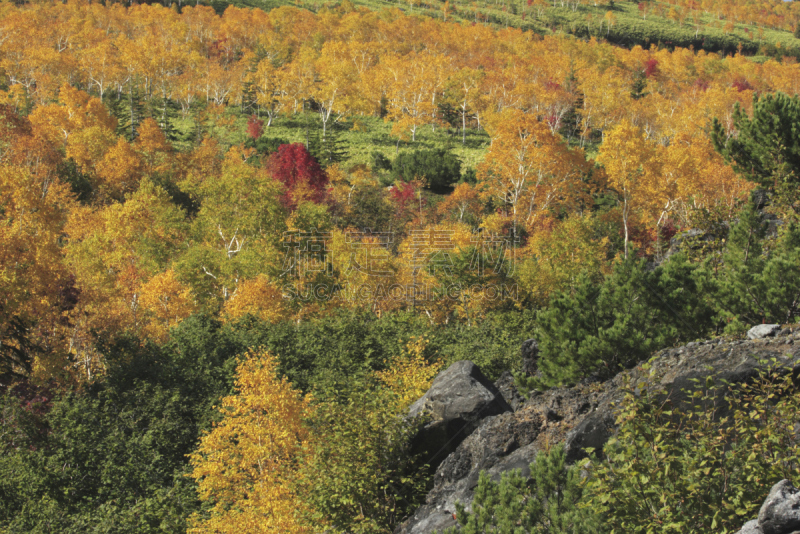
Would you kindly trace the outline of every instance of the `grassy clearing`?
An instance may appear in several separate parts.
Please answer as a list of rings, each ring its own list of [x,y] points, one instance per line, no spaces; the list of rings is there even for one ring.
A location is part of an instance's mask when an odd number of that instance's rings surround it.
[[[380,152],[390,160],[394,159],[398,151],[440,148],[448,149],[461,160],[463,171],[476,166],[482,159],[488,148],[490,139],[485,131],[467,130],[466,143],[462,144],[460,131],[444,128],[427,126],[418,130],[415,142],[403,141],[398,144],[397,138],[390,135],[392,124],[379,118],[368,116],[358,116],[341,119],[334,127],[335,132],[348,154],[342,164],[345,169],[358,164],[372,165],[372,152]],[[279,116],[262,134],[269,138],[282,139],[292,143],[305,143],[308,138],[321,131],[318,115],[308,112],[300,114]],[[246,125],[250,115],[241,113],[238,108],[230,107],[225,110],[224,116],[213,125],[207,125],[207,132],[216,138],[225,150],[234,145],[243,144],[246,140]],[[175,120],[175,126],[181,138],[186,138],[195,127],[194,121],[190,118]],[[189,142],[183,141],[175,144],[182,149],[189,148]]]

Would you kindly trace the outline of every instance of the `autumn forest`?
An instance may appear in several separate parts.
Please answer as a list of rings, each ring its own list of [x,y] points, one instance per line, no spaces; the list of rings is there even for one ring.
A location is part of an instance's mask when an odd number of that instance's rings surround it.
[[[71,1],[0,4],[0,532],[387,533],[416,509],[432,481],[424,456],[412,451],[413,426],[400,417],[449,363],[469,358],[493,380],[510,371],[522,391],[570,385],[590,377],[610,377],[664,347],[714,336],[737,336],[756,323],[797,323],[800,289],[799,166],[800,66],[773,43],[768,54],[683,48],[665,44],[618,46],[595,34],[447,18],[467,6],[402,3],[375,10],[348,2],[266,10],[235,6],[132,4]],[[657,2],[650,0],[635,8],[646,19],[649,8],[681,24],[712,16],[722,21],[779,32],[790,45],[799,17],[791,2]],[[519,343],[535,335],[542,351],[536,375],[523,371]],[[512,11],[535,19],[537,4],[529,0]],[[611,33],[614,1],[604,22]]]

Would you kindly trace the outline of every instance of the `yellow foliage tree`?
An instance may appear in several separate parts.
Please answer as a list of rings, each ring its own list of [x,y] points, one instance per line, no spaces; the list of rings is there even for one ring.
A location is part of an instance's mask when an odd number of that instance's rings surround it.
[[[100,180],[100,188],[102,193],[116,199],[121,199],[125,194],[137,190],[143,166],[140,158],[128,142],[120,137],[115,145],[109,149],[101,160],[97,162],[95,166],[97,175]]]
[[[581,216],[576,215],[560,223],[552,220],[532,236],[523,254],[526,258],[520,262],[517,278],[522,288],[528,295],[528,299],[538,305],[546,304],[551,294],[557,291],[575,287],[581,274],[596,275],[607,272],[610,266],[606,259],[609,241],[607,237],[597,238],[593,229],[591,215]]]
[[[375,372],[376,377],[381,383],[395,394],[397,401],[396,409],[397,413],[402,413],[415,401],[423,395],[429,389],[434,378],[442,367],[440,362],[430,363],[425,356],[425,351],[430,341],[423,336],[411,338],[402,354],[393,360],[386,370]]]
[[[291,489],[297,476],[296,459],[309,435],[302,422],[310,413],[309,399],[293,388],[286,378],[277,378],[277,358],[265,351],[250,351],[238,364],[235,385],[236,394],[223,398],[220,410],[224,418],[201,438],[199,448],[189,457],[193,469],[191,476],[197,481],[199,498],[212,506],[207,514],[195,514],[191,519],[190,534],[249,534],[257,532],[280,534],[310,534],[314,531],[303,526],[300,521],[304,506]]]
[[[675,197],[662,187],[663,183],[659,178],[659,167],[654,146],[645,137],[641,130],[627,120],[623,120],[608,133],[599,151],[598,162],[603,164],[608,175],[609,186],[617,191],[622,205],[622,215],[624,231],[624,254],[628,256],[629,228],[632,211],[646,210],[649,205],[663,206],[669,198]]]
[[[235,320],[245,315],[251,315],[269,323],[274,323],[287,318],[291,314],[281,289],[265,275],[259,274],[256,278],[240,282],[232,298],[224,303],[223,314],[226,318]]]
[[[67,140],[66,156],[74,160],[82,172],[89,174],[94,172],[96,164],[101,161],[110,148],[114,146],[115,142],[114,132],[97,126],[93,126],[74,132]]]
[[[138,128],[138,134],[136,146],[144,164],[145,172],[149,175],[159,172],[165,172],[169,170],[172,162],[172,147],[167,141],[157,122],[151,118],[147,118],[142,121]]]
[[[446,197],[444,201],[437,205],[437,211],[440,215],[451,214],[457,214],[459,222],[463,221],[465,215],[468,213],[478,214],[481,206],[477,191],[474,187],[467,183],[461,183],[456,186],[453,192]]]
[[[155,275],[140,288],[139,304],[147,320],[143,328],[143,332],[147,337],[162,342],[166,341],[170,329],[178,324],[196,311],[197,306],[190,289],[178,280],[173,269],[169,269]]]
[[[562,138],[534,116],[517,110],[507,110],[497,116],[491,129],[492,145],[484,161],[478,168],[479,187],[487,194],[496,198],[509,208],[515,233],[520,222],[525,222],[526,226],[533,227],[539,218],[558,204],[565,206],[576,201],[587,192],[581,177],[589,171],[590,166],[581,150],[570,149]]]
[[[117,121],[108,111],[100,99],[91,96],[69,85],[63,85],[59,92],[58,103],[35,107],[30,116],[31,123],[42,131],[52,142],[65,142],[73,132],[90,127],[98,127],[104,130],[112,132],[116,129]]]
[[[37,345],[48,349],[40,355],[58,360],[54,366],[66,367],[66,355],[61,346],[56,345],[62,317],[66,315],[65,290],[70,287],[69,276],[61,261],[60,239],[63,234],[64,219],[71,202],[68,188],[57,182],[43,192],[35,177],[24,169],[3,164],[0,168],[0,273],[0,376],[11,374],[22,374],[43,362],[33,349]]]

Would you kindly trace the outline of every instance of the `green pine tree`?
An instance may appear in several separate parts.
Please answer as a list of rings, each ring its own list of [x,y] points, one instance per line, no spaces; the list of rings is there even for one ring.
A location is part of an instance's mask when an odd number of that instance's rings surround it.
[[[460,530],[453,528],[447,530],[444,534],[481,534],[490,532],[506,534],[597,534],[604,531],[593,511],[587,507],[580,505],[584,497],[578,466],[566,467],[565,462],[566,456],[562,445],[545,452],[540,453],[530,465],[531,479],[523,478],[518,469],[504,473],[499,483],[494,482],[486,472],[481,472],[472,507],[473,512],[466,512],[461,503],[456,504],[458,521],[463,526]]]
[[[335,127],[331,127],[326,133],[325,138],[320,138],[318,133],[314,146],[315,152],[311,152],[322,166],[327,167],[335,163],[343,161],[347,158],[348,153],[345,144],[341,139]]]
[[[779,92],[761,97],[754,96],[754,109],[752,119],[739,105],[735,108],[733,116],[733,128],[739,134],[730,137],[718,119],[713,122],[712,138],[716,150],[721,153],[727,162],[732,163],[734,170],[745,178],[775,191],[784,196],[789,195],[793,201],[797,196],[797,190],[800,185],[800,98]]]
[[[612,274],[600,284],[585,276],[573,291],[555,295],[548,306],[537,314],[537,336],[540,346],[539,377],[516,376],[521,390],[572,384],[593,373],[607,378],[646,359],[653,351],[681,342],[706,336],[713,325],[713,309],[702,292],[698,290],[698,266],[689,262],[680,253],[654,270],[648,270],[645,261],[630,257],[616,266]]]
[[[168,141],[173,142],[179,139],[178,131],[175,127],[175,120],[177,119],[178,111],[177,104],[168,98],[153,99],[154,108],[152,114],[156,119],[158,124]]]
[[[129,88],[127,107],[127,114],[129,118],[126,134],[128,140],[132,141],[138,136],[138,126],[141,122],[147,116],[141,93],[138,85],[131,81]]]
[[[559,133],[569,141],[580,131],[580,126],[582,122],[582,117],[578,110],[582,108],[584,104],[583,93],[578,90],[578,82],[573,65],[571,64],[569,73],[565,79],[564,88],[569,94],[573,95],[573,102],[563,117]]]
[[[127,112],[121,91],[109,91],[105,93],[103,100],[111,115],[117,119],[117,123],[116,134],[120,136],[127,135],[130,127],[130,114]]]
[[[240,111],[243,115],[256,114],[260,117],[260,109],[257,103],[257,96],[255,88],[249,76],[246,76],[242,84],[242,91]],[[254,72],[256,64],[251,63],[248,69],[249,72]]]
[[[731,229],[718,278],[709,280],[706,292],[714,294],[719,312],[719,319],[726,324],[727,332],[743,331],[756,324],[769,323],[783,324],[797,321],[800,315],[800,227],[790,223],[781,236],[775,239],[766,238],[767,224],[755,206],[751,204],[741,213],[739,222]]]
[[[202,112],[205,106],[205,102],[201,100],[201,101],[193,103],[189,110],[189,114],[192,120],[192,128],[186,133],[186,141],[195,146],[199,145],[206,133],[206,127],[203,123],[202,119],[203,115]]]
[[[647,78],[643,70],[637,70],[634,74],[633,82],[631,88],[631,99],[637,100],[642,98],[648,94],[644,92],[647,86]]]

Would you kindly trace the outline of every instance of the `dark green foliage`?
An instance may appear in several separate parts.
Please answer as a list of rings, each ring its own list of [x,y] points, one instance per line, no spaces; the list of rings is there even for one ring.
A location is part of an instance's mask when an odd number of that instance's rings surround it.
[[[445,534],[481,534],[485,533],[512,534],[596,534],[604,531],[590,507],[580,506],[583,496],[578,466],[566,467],[563,446],[557,446],[547,453],[541,452],[530,465],[531,479],[524,479],[517,469],[503,474],[498,485],[485,471],[481,472],[472,507],[472,513],[466,512],[462,506],[457,502],[457,514],[461,529],[448,529]]]
[[[28,444],[7,450],[0,458],[0,496],[0,526],[10,532],[30,533],[59,532],[81,533],[103,524],[103,532],[172,532],[185,528],[185,518],[196,506],[193,487],[184,477],[184,455],[193,448],[196,437],[196,427],[191,422],[191,411],[187,401],[176,392],[159,386],[137,382],[124,392],[104,387],[87,394],[75,393],[61,397],[41,419],[47,430],[47,435],[27,435]],[[14,409],[20,400],[7,395],[3,400],[3,410]],[[8,448],[7,441],[0,448]]]
[[[795,196],[800,178],[800,99],[779,92],[772,94],[767,94],[761,97],[755,96],[753,118],[748,117],[739,105],[735,108],[733,116],[734,127],[738,134],[728,139],[725,129],[716,118],[713,124],[712,138],[715,147],[728,162],[732,162],[735,171],[747,179],[766,187]]]
[[[126,106],[121,91],[109,91],[105,93],[103,100],[111,115],[115,117],[117,120],[116,134],[120,136],[127,135],[130,127],[130,113],[126,110]]]
[[[248,75],[244,77],[242,84],[242,92],[239,112],[242,114],[257,112],[259,107],[257,100],[257,93],[251,77],[253,73],[257,70],[258,61],[264,58],[260,57],[259,58],[251,60],[247,69]]]
[[[438,104],[438,110],[437,117],[441,119],[446,125],[453,129],[451,135],[455,134],[461,126],[461,115],[458,109],[448,102],[444,100],[440,100]]]
[[[645,90],[647,86],[647,78],[643,70],[638,70],[634,72],[634,76],[631,88],[631,97],[635,100],[640,99],[646,96]]]
[[[427,187],[435,191],[445,190],[458,181],[461,175],[461,163],[456,156],[442,149],[420,150],[410,152],[403,152],[396,157],[392,166],[394,179],[401,179],[407,183],[417,178],[424,178],[427,182]]]
[[[135,140],[138,135],[138,127],[142,120],[146,118],[144,102],[139,87],[131,80],[128,95],[126,113],[126,129],[124,133],[129,142]]]
[[[255,148],[259,154],[265,157],[277,152],[280,146],[286,144],[290,144],[290,142],[286,140],[278,138],[268,138],[263,135],[256,140],[252,140],[249,136],[245,142],[245,147],[250,148]]]
[[[566,6],[547,9],[540,22],[551,28],[563,27],[565,31],[582,38],[600,37],[612,44],[628,48],[638,45],[648,49],[651,44],[657,43],[672,49],[678,47],[727,54],[735,53],[741,45],[742,54],[753,55],[765,48],[761,43],[746,37],[704,27],[699,33],[691,25],[685,24],[681,27],[662,18],[648,17],[646,21],[639,16],[630,16],[631,12],[627,10],[627,16],[623,16],[626,10],[619,11],[623,6],[618,5],[613,10],[621,15],[619,19],[611,28],[604,24],[594,24],[587,26],[586,21],[587,11],[582,9],[574,10]],[[784,52],[794,55],[799,52],[797,48],[791,49],[783,48]],[[774,50],[770,53],[777,53],[775,57],[780,57],[780,50]],[[602,16],[602,10],[598,15]]]
[[[375,186],[373,187],[361,187],[356,189],[351,196],[350,203],[350,209],[341,219],[341,226],[345,228],[350,227],[362,230],[368,229],[374,232],[385,232],[391,230],[392,219],[394,215],[394,210],[386,198],[386,191],[381,187]]]
[[[22,375],[27,375],[30,371],[34,353],[41,349],[30,340],[29,330],[32,322],[27,318],[14,315],[12,316],[3,316],[3,324],[0,324],[0,379],[5,379]]]
[[[61,180],[69,185],[72,191],[76,196],[77,200],[82,203],[89,203],[93,197],[94,191],[94,187],[90,179],[90,177],[80,171],[72,158],[64,160],[60,163],[57,169],[58,176]]]
[[[727,330],[733,332],[744,330],[755,324],[768,323],[781,324],[795,322],[800,316],[800,229],[794,224],[790,224],[777,239],[765,240],[767,224],[751,203],[740,215],[740,220],[730,231],[721,266],[715,279],[708,275],[705,291],[715,295],[720,319],[727,323]]]
[[[555,296],[549,305],[537,315],[537,332],[541,353],[538,365],[542,375],[538,380],[520,379],[528,387],[554,386],[574,383],[584,377],[594,374],[608,378],[646,358],[653,351],[675,343],[704,336],[711,327],[713,311],[698,291],[696,276],[697,267],[686,260],[684,256],[678,255],[653,271],[648,270],[644,261],[631,258],[618,264],[611,275],[598,285],[594,280],[584,278],[573,293],[564,292]]]
[[[333,388],[335,384],[346,384],[351,377],[364,375],[370,371],[383,369],[388,361],[400,354],[412,337],[425,336],[428,340],[426,356],[433,360],[440,359],[448,363],[466,359],[475,362],[493,381],[505,370],[519,366],[519,347],[524,340],[532,336],[534,314],[529,311],[493,312],[471,326],[456,322],[446,325],[436,326],[418,313],[406,312],[387,314],[379,318],[370,313],[340,311],[324,317],[296,323],[265,324],[253,319],[245,319],[224,329],[218,337],[236,347],[264,346],[279,358],[281,374],[287,376],[294,386],[306,391],[317,389]]]
[[[192,217],[196,215],[200,208],[200,204],[196,198],[180,189],[180,187],[168,176],[163,175],[159,173],[149,175],[149,179],[156,185],[164,189],[167,193],[174,204],[185,211],[188,216]]]
[[[198,507],[192,481],[184,476],[187,472],[186,454],[192,451],[202,428],[207,430],[218,413],[211,407],[231,391],[235,356],[246,348],[234,332],[203,316],[189,318],[173,331],[171,340],[161,349],[153,346],[141,347],[134,340],[120,340],[103,350],[108,355],[106,380],[85,390],[62,394],[47,402],[32,403],[21,395],[7,394],[0,399],[0,413],[4,431],[0,435],[0,530],[15,533],[92,533],[101,524],[104,533],[148,533],[185,531],[187,517]]]
[[[313,437],[310,453],[312,461],[304,465],[300,480],[306,481],[309,487],[302,492],[309,495],[309,503],[313,511],[312,521],[318,524],[330,524],[336,532],[347,532],[357,534],[380,534],[390,532],[400,520],[419,506],[423,502],[429,471],[422,465],[418,465],[411,453],[410,442],[420,423],[410,425],[392,409],[396,405],[392,393],[364,380],[350,380],[344,393],[322,393],[326,400],[317,403],[313,418],[309,423]]]
[[[192,120],[192,128],[186,132],[186,141],[196,146],[199,145],[204,137],[208,132],[208,128],[206,124],[204,124],[204,111],[208,104],[203,100],[192,102],[188,109],[188,113]]]
[[[678,402],[662,388],[648,389],[641,384],[626,385],[626,395],[617,419],[620,431],[605,446],[602,460],[587,461],[585,467],[589,474],[586,498],[610,530],[632,534],[667,533],[695,534],[737,532],[743,524],[756,516],[772,485],[785,478],[797,480],[800,469],[800,450],[792,424],[800,407],[800,400],[790,373],[780,372],[778,367],[771,367],[749,384],[740,384],[728,389],[727,384],[717,384],[709,377]]]
[[[155,98],[151,100],[152,111],[151,115],[157,122],[162,131],[169,142],[174,142],[178,140],[179,136],[174,124],[179,112],[179,107],[174,101],[168,98]]]
[[[491,313],[468,326],[459,322],[441,330],[442,335],[447,334],[447,343],[440,342],[439,352],[448,363],[462,360],[470,360],[480,367],[484,374],[492,380],[496,380],[505,370],[517,370],[521,366],[520,349],[522,342],[531,337],[534,331],[535,313],[531,310],[524,310],[519,312],[513,311]],[[435,336],[432,340],[437,341],[439,336]]]
[[[477,184],[477,174],[474,168],[470,167],[465,170],[462,176],[459,181],[459,183],[466,183],[472,185]]]
[[[323,138],[318,131],[309,138],[309,151],[322,167],[326,167],[339,162],[344,161],[347,157],[347,150],[345,145],[336,131],[335,126],[331,126],[327,131]]]
[[[574,65],[571,64],[569,73],[564,82],[564,90],[573,96],[573,101],[568,110],[564,115],[559,132],[569,143],[574,136],[578,135],[582,124],[582,117],[578,110],[582,109],[584,105],[583,93],[578,90],[578,80],[575,74]]]
[[[215,11],[217,15],[222,16],[229,3],[223,0],[211,0],[208,5],[210,5]]]
[[[391,170],[392,166],[391,162],[382,152],[378,151],[373,151],[371,154],[372,168],[374,171]]]

